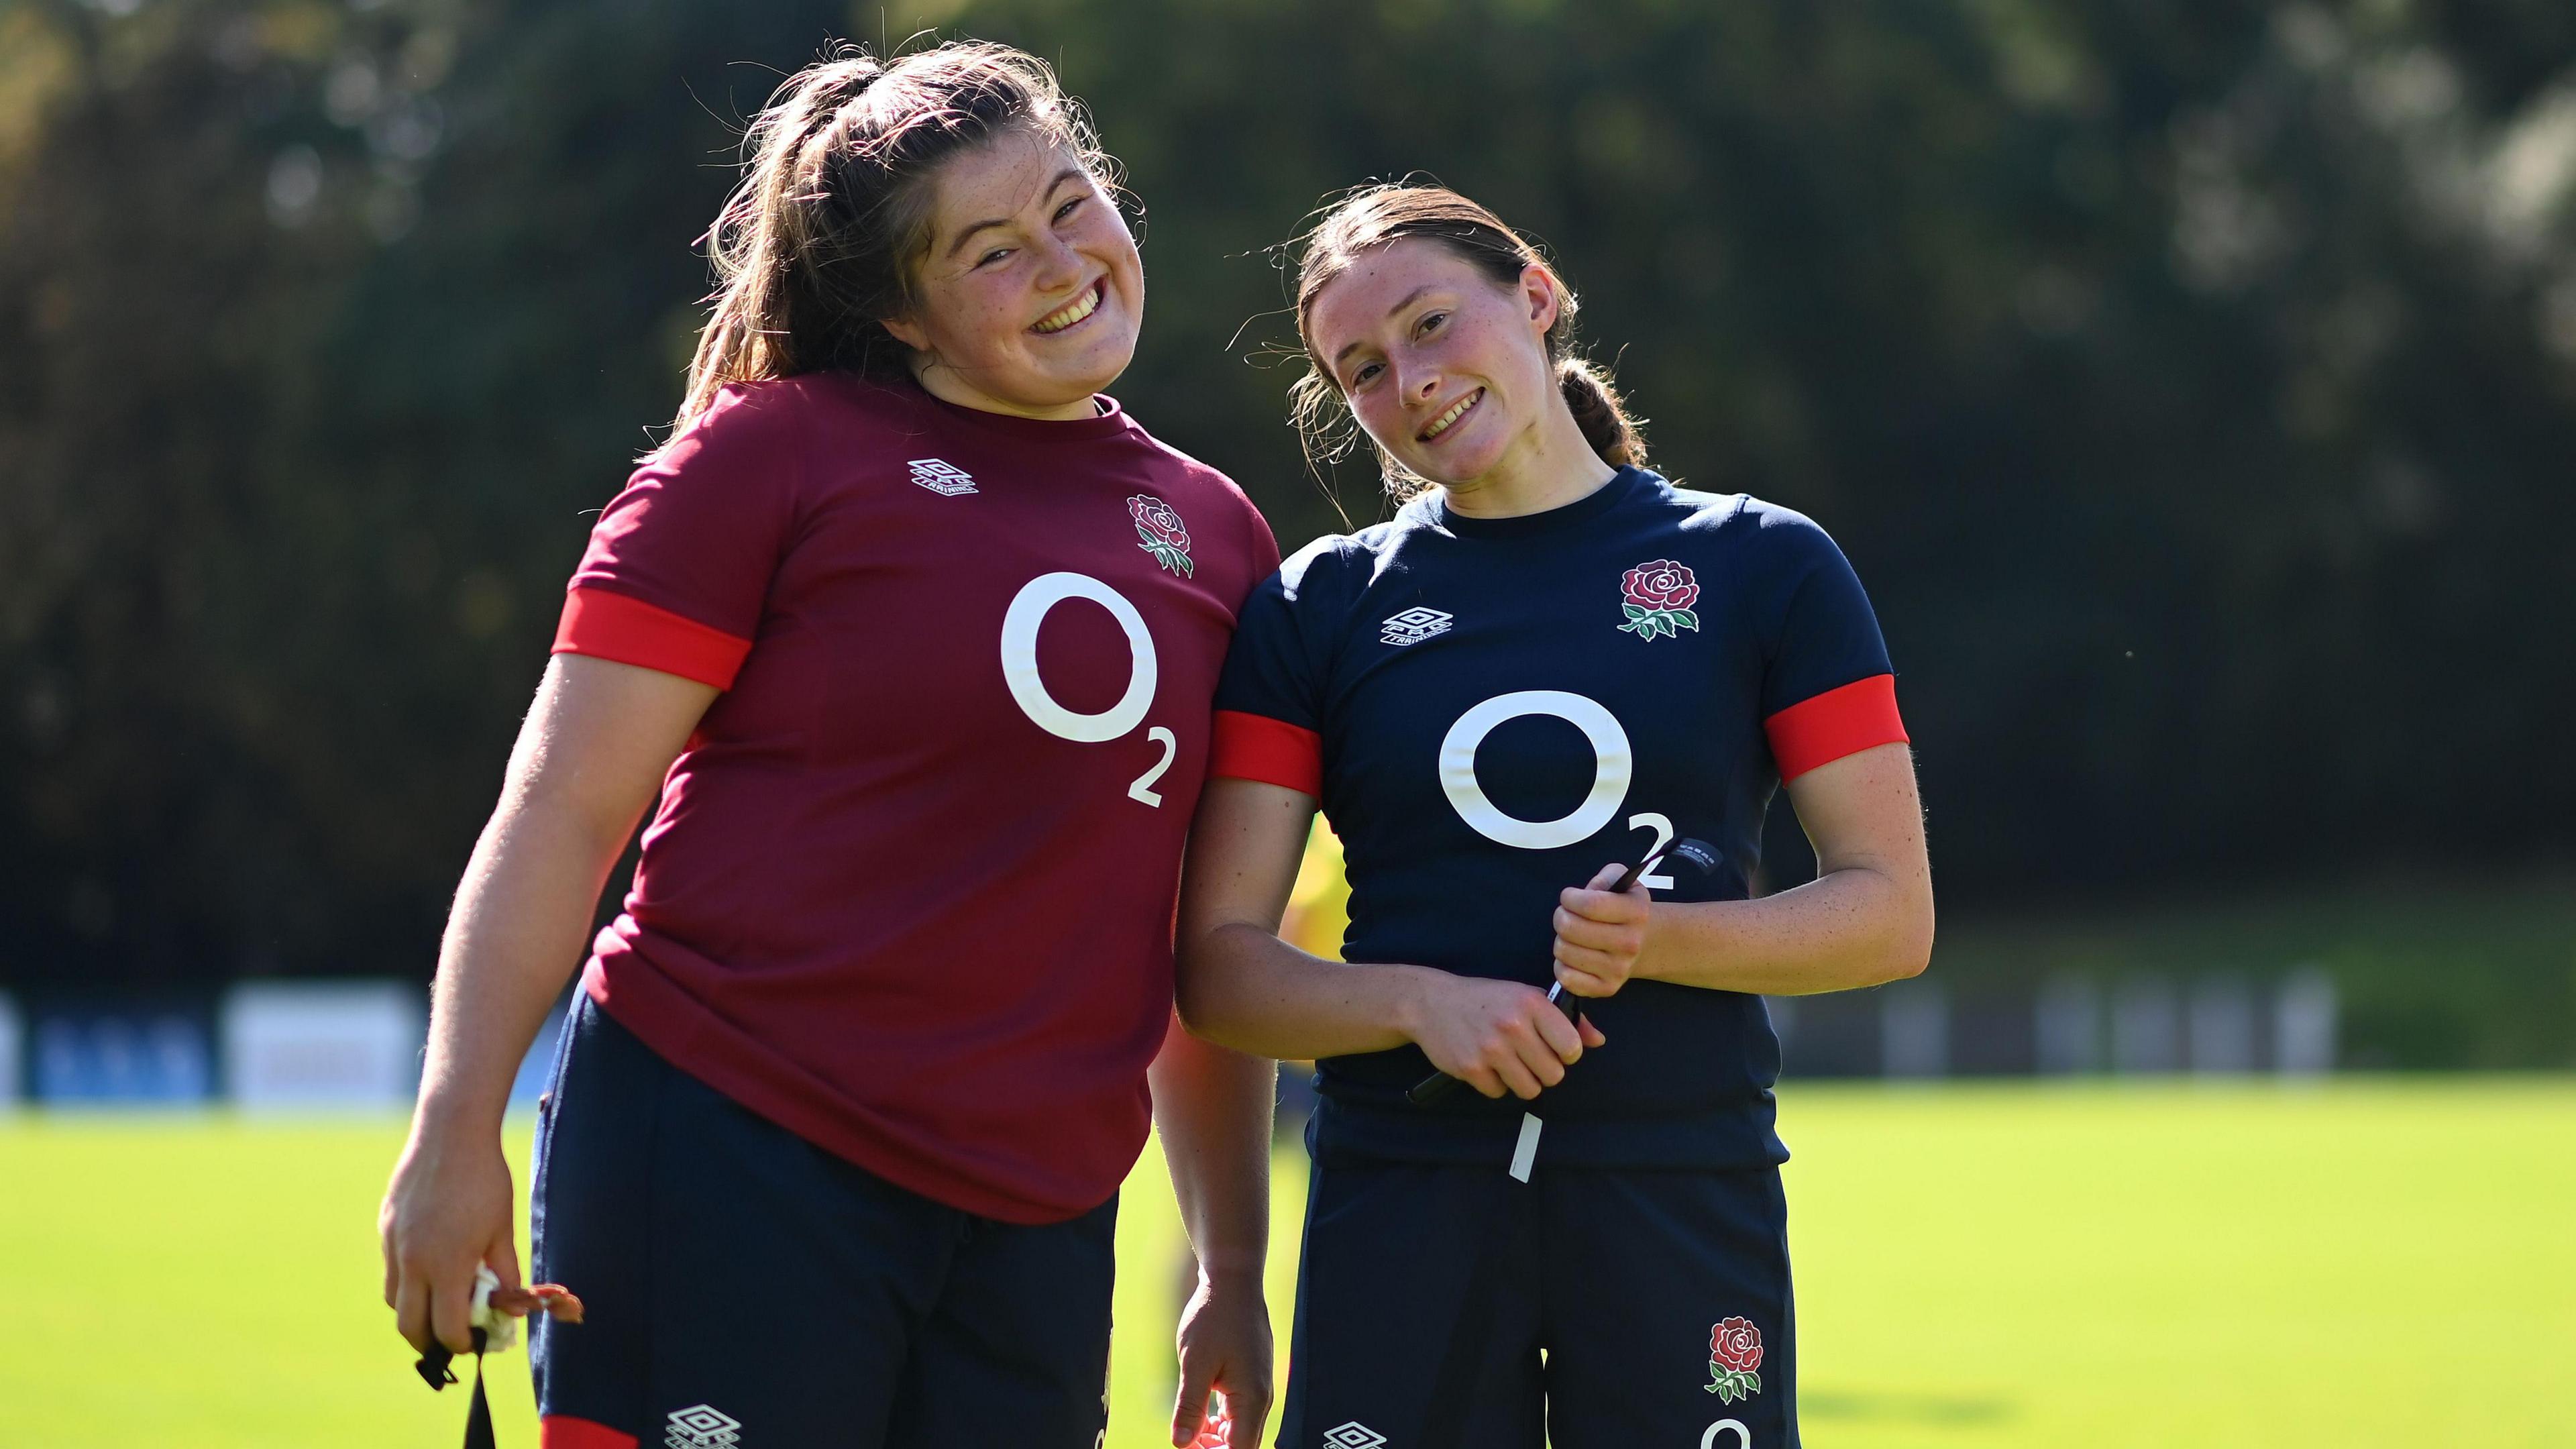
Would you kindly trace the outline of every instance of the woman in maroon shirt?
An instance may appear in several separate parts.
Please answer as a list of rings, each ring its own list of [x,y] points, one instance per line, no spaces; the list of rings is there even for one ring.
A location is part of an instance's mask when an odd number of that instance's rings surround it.
[[[382,1211],[387,1300],[412,1343],[464,1351],[476,1267],[519,1287],[500,1119],[513,1070],[575,963],[598,891],[645,808],[655,810],[624,913],[594,941],[540,1128],[535,1267],[584,1297],[584,1323],[540,1323],[533,1348],[547,1444],[563,1449],[734,1442],[945,1446],[984,1440],[1091,1449],[1103,1427],[1114,1193],[1144,1141],[1151,1093],[1203,1278],[1184,1323],[1176,1443],[1198,1436],[1215,1390],[1231,1418],[1223,1442],[1250,1449],[1270,1401],[1271,1346],[1262,1298],[1272,1068],[1173,1030],[1170,920],[1181,848],[1206,762],[1211,697],[1239,604],[1278,559],[1261,517],[1223,476],[1156,442],[1100,392],[1130,361],[1142,308],[1142,267],[1086,122],[1040,61],[999,46],[946,45],[885,64],[854,54],[793,77],[754,126],[748,174],[712,234],[721,285],[675,433],[604,510],[571,588],[556,648],[446,932],[419,1108]]]

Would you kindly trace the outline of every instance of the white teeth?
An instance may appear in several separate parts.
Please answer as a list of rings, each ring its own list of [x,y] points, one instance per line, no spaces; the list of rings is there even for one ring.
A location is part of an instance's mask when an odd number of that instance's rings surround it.
[[[1470,408],[1481,395],[1481,388],[1461,400],[1429,425],[1421,435],[1427,440],[1442,433]]]
[[[1096,285],[1088,290],[1075,302],[1040,320],[1034,327],[1037,332],[1048,333],[1060,331],[1086,318],[1096,310],[1101,300],[1103,287]]]

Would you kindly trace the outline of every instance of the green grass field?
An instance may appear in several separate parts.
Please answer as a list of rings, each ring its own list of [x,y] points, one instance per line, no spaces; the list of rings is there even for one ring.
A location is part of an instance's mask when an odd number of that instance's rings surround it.
[[[2502,1449],[2576,1442],[2576,1080],[2350,1081],[2302,1091],[2268,1085],[1796,1087],[1786,1097],[1807,1435],[1821,1449],[1915,1446],[2467,1446]],[[372,1211],[400,1131],[394,1122],[270,1124],[229,1118],[0,1116],[0,1420],[9,1449],[360,1445],[452,1449],[464,1399],[422,1390],[379,1302]],[[1159,1161],[1149,1153],[1125,1199],[1111,1446],[1159,1444],[1168,1408],[1178,1235]],[[1273,1297],[1283,1350],[1303,1156],[1280,1155]],[[505,1446],[534,1445],[523,1358],[511,1354],[492,1373]]]

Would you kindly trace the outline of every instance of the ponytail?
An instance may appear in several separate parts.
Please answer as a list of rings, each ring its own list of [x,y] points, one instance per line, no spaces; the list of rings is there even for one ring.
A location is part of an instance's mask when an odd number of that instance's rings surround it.
[[[1557,363],[1559,388],[1588,445],[1606,462],[1616,467],[1645,466],[1644,442],[1636,424],[1629,418],[1617,391],[1607,374],[1582,358],[1567,356]]]

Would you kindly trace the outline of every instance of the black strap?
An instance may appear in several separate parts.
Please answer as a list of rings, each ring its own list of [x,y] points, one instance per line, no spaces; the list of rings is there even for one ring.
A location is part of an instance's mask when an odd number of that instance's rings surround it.
[[[482,1371],[483,1357],[487,1342],[486,1330],[474,1327],[471,1331],[476,1370],[463,1449],[496,1449],[496,1440]],[[442,1345],[435,1345],[415,1363],[415,1370],[434,1391],[459,1381],[451,1367],[453,1355]]]
[[[1471,1278],[1459,1301],[1457,1314],[1427,1401],[1434,1417],[1425,1427],[1419,1449],[1462,1449],[1470,1405],[1477,1402],[1477,1381],[1493,1334],[1503,1273],[1519,1197],[1517,1184],[1502,1176],[1497,1201],[1488,1211],[1480,1243],[1471,1264]]]

